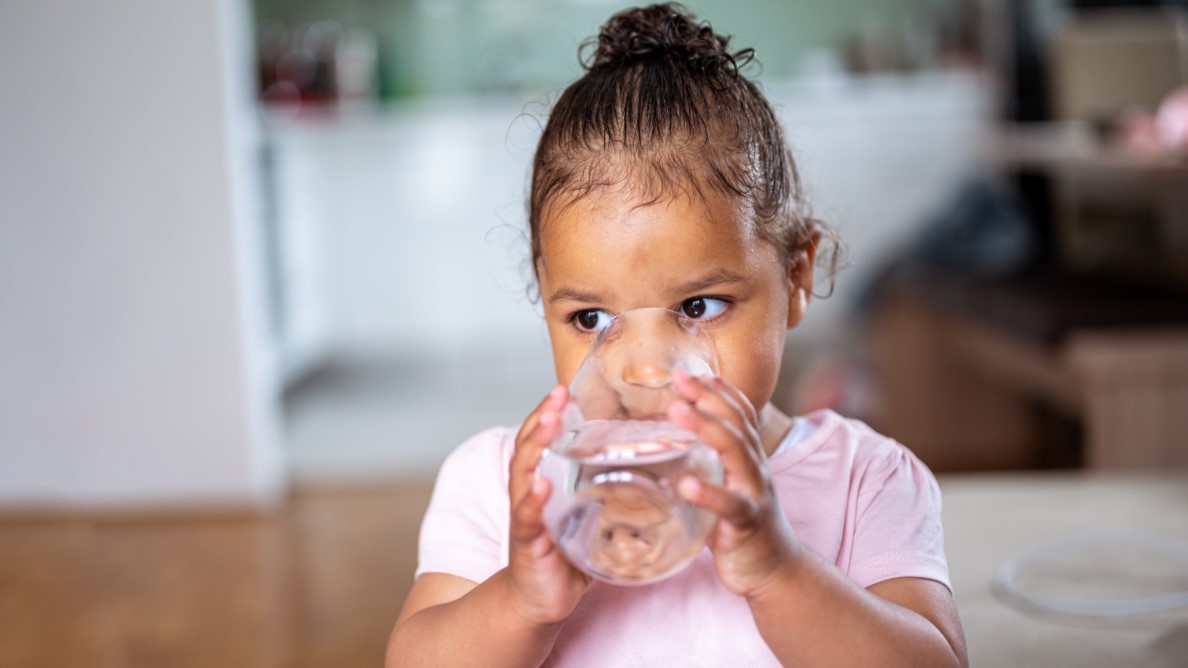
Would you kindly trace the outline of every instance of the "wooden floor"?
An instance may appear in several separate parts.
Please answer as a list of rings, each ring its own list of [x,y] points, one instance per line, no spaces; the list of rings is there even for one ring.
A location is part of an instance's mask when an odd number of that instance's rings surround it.
[[[415,566],[417,530],[431,490],[427,484],[345,491],[311,490],[296,492],[285,507],[269,517],[0,518],[0,668],[95,666],[100,668],[196,666],[275,667],[381,666],[386,638],[411,581]]]

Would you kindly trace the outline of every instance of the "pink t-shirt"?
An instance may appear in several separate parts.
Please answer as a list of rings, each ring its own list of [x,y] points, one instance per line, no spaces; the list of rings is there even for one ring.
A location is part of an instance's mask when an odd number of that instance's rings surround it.
[[[802,440],[772,457],[768,462],[779,499],[798,537],[862,587],[896,577],[926,577],[950,587],[943,549],[939,490],[933,475],[909,450],[857,421],[845,419],[829,410],[804,416],[814,429]],[[709,550],[705,548],[689,567],[672,578],[647,586],[621,587],[594,582],[564,627],[545,666],[591,666],[678,665],[687,666],[779,666],[760,636],[744,599],[727,591],[716,576]],[[507,496],[508,466],[514,447],[515,430],[496,428],[482,432],[461,445],[443,465],[420,533],[418,574],[438,571],[480,583],[508,564],[509,501]]]

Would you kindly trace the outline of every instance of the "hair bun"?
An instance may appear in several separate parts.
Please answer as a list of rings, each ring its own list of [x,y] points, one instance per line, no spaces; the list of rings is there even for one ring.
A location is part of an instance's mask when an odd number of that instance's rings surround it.
[[[596,47],[592,61],[585,66],[590,70],[621,67],[649,60],[665,58],[684,63],[702,71],[715,72],[725,69],[735,74],[739,66],[751,60],[753,51],[748,49],[732,54],[727,50],[730,37],[716,34],[708,23],[698,24],[695,17],[684,7],[675,3],[664,3],[626,10],[611,17],[601,29],[596,41],[587,45]]]

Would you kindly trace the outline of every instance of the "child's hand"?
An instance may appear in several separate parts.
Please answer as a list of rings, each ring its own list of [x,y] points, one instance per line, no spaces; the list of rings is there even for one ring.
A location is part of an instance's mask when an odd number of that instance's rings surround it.
[[[677,397],[668,407],[668,416],[673,422],[698,434],[704,442],[717,451],[724,470],[723,485],[719,487],[691,477],[679,481],[678,491],[692,502],[716,513],[720,517],[708,539],[719,577],[729,590],[750,599],[761,594],[776,581],[782,572],[796,564],[803,549],[776,498],[759,432],[758,415],[744,394],[720,378],[694,377],[679,371],[673,375]]]
[[[509,560],[507,583],[512,601],[518,612],[530,621],[540,624],[550,624],[562,621],[573,611],[589,584],[590,579],[567,562],[546,531],[542,517],[543,505],[551,492],[548,481],[535,479],[534,474],[542,452],[556,435],[560,424],[560,413],[568,401],[568,391],[562,386],[557,386],[524,422],[517,436],[515,452],[510,463],[509,492],[511,503]]]

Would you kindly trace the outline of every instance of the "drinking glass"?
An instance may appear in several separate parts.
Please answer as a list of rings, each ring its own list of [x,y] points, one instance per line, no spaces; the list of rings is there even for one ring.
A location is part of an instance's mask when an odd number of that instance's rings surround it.
[[[570,400],[562,413],[559,434],[544,452],[536,474],[551,481],[552,491],[544,509],[544,520],[552,538],[570,562],[593,577],[612,584],[631,585],[653,583],[680,571],[698,555],[715,520],[714,514],[683,499],[675,489],[682,478],[689,475],[712,484],[721,484],[722,471],[715,451],[693,433],[670,422],[665,415],[668,403],[675,397],[671,384],[673,371],[683,369],[692,375],[717,375],[718,363],[712,339],[692,319],[666,309],[636,309],[616,316],[596,338],[570,386]]]

